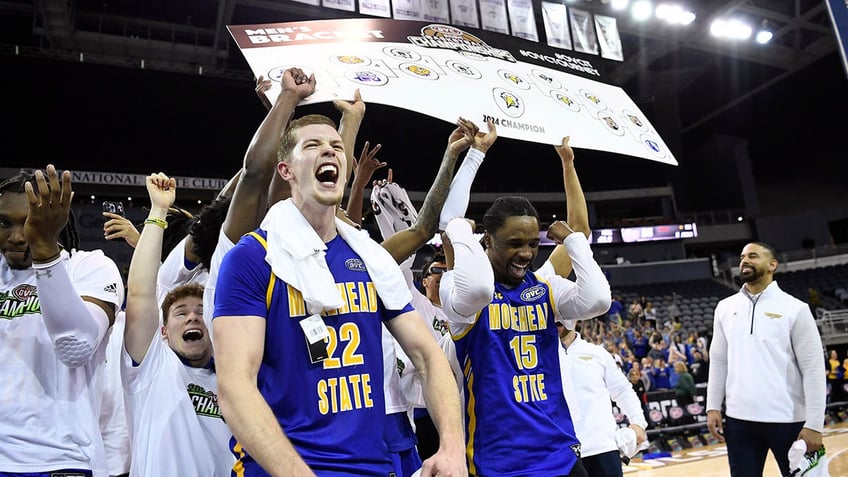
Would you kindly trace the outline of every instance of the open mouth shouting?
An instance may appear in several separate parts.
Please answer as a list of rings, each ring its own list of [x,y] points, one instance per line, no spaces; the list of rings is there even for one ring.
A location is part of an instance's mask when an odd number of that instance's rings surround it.
[[[185,331],[182,335],[183,340],[187,342],[191,342],[203,340],[204,336],[204,332],[200,329],[190,329]]]
[[[517,279],[523,279],[530,265],[529,262],[522,264],[513,261],[508,263],[507,268],[508,273],[513,277]]]
[[[339,172],[338,166],[334,164],[330,163],[326,163],[321,165],[318,169],[315,175],[316,179],[323,185],[328,186],[334,186],[338,182]]]

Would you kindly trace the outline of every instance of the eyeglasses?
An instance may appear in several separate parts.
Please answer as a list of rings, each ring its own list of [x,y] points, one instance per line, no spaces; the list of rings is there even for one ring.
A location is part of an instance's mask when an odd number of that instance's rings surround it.
[[[437,274],[439,275],[447,271],[447,267],[437,266],[431,266],[428,270],[427,276],[431,275],[432,274]]]

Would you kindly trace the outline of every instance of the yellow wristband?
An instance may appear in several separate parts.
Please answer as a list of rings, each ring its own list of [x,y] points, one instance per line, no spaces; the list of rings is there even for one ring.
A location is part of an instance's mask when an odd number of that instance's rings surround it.
[[[167,221],[163,219],[157,218],[148,218],[143,222],[145,226],[146,225],[150,224],[159,226],[163,229],[166,229],[168,225]]]

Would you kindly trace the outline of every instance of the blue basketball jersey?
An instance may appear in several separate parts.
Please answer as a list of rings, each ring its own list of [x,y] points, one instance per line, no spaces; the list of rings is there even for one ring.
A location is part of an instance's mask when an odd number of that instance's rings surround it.
[[[579,446],[562,389],[559,359],[560,342],[554,321],[554,305],[550,285],[529,272],[520,285],[511,289],[496,282],[493,301],[480,312],[475,323],[462,334],[454,336],[458,360],[463,368],[466,397],[466,419],[467,453],[470,475],[491,476],[555,476],[568,474],[578,459]]]
[[[258,231],[243,238],[226,256],[220,269],[217,285],[215,316],[261,316],[266,318],[266,334],[264,354],[258,377],[258,387],[288,438],[305,461],[317,475],[351,475],[388,476],[392,470],[383,436],[384,422],[386,418],[383,391],[383,354],[381,342],[381,322],[413,309],[409,304],[402,310],[387,311],[379,299],[363,261],[339,235],[327,244],[326,259],[344,301],[344,306],[322,316],[330,337],[326,344],[328,358],[313,364],[308,349],[307,339],[299,322],[309,316],[300,292],[272,275],[270,267],[265,261],[264,232]],[[244,476],[268,475],[233,438],[230,445],[243,468]]]

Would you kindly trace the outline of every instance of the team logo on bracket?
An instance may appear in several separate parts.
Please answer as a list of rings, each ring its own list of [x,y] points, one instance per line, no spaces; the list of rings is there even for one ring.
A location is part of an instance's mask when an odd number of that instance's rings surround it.
[[[581,109],[580,103],[575,100],[570,94],[560,91],[552,91],[551,94],[552,98],[561,106],[573,112],[579,112]]]
[[[512,92],[503,88],[494,88],[492,91],[494,100],[500,110],[507,115],[511,117],[519,117],[523,115],[525,107],[524,104],[523,99]]]
[[[525,80],[517,74],[511,71],[505,70],[499,70],[498,73],[501,79],[505,81],[512,86],[514,86],[524,90],[530,90],[530,84]]]
[[[446,66],[456,73],[465,77],[474,79],[478,79],[482,78],[482,73],[477,69],[471,66],[461,62],[454,60],[446,62]]]
[[[347,65],[366,66],[370,64],[370,59],[354,55],[339,55],[331,58],[334,62]]]
[[[388,77],[384,74],[377,71],[365,69],[366,70],[353,70],[345,72],[345,78],[362,85],[373,86],[382,86],[388,82]]]
[[[401,70],[411,76],[422,79],[435,80],[439,78],[438,73],[432,69],[426,66],[420,64],[412,63],[401,64]]]
[[[600,110],[606,110],[607,106],[603,100],[597,95],[595,93],[585,89],[580,91],[580,92],[590,105]]]
[[[409,61],[419,61],[422,57],[416,52],[406,48],[396,47],[384,47],[383,52],[387,55],[400,60]]]

